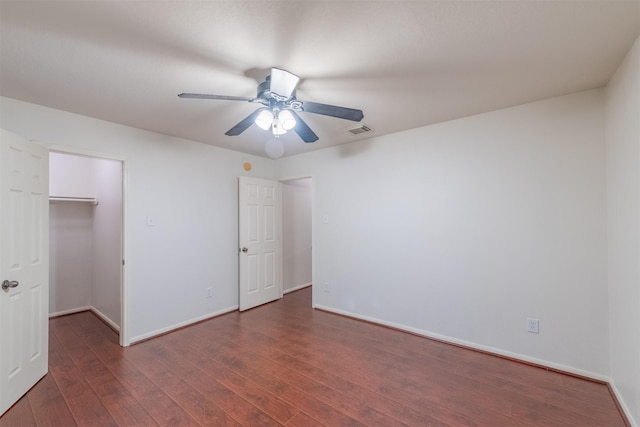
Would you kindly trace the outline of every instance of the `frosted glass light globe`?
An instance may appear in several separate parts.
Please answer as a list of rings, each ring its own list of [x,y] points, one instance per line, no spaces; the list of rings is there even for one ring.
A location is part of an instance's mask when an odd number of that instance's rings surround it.
[[[283,142],[279,139],[275,138],[271,138],[266,142],[265,147],[265,151],[268,156],[273,159],[280,158],[284,153],[284,146]]]

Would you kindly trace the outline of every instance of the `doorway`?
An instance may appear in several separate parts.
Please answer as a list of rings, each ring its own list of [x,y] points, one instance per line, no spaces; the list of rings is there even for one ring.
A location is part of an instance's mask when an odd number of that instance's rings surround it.
[[[120,344],[124,346],[123,291],[123,210],[124,204],[123,185],[124,161],[65,152],[50,152],[49,159],[50,229],[49,236],[50,258],[50,284],[49,311],[50,317],[81,311],[90,310],[115,331],[120,334]]]
[[[313,193],[311,177],[282,180],[282,201],[283,223],[282,229],[283,241],[283,295],[312,285],[312,197]]]

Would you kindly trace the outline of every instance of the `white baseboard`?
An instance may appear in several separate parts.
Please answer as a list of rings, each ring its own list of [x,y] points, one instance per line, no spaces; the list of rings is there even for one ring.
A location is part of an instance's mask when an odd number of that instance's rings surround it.
[[[288,289],[284,290],[282,294],[286,294],[292,292],[308,287],[312,285],[312,283],[307,283]]]
[[[466,347],[525,362],[550,368],[557,370],[611,384],[611,378],[608,376],[536,358],[521,354],[483,345],[473,342],[462,340],[448,336],[404,325],[346,311],[315,304],[314,308],[373,323],[412,333],[421,336]]]
[[[609,385],[613,392],[618,403],[621,407],[632,427],[639,427],[638,422],[632,417],[631,412],[622,397],[614,382],[610,380]]]
[[[91,311],[105,323],[111,328],[115,331],[119,333],[120,329],[119,325],[118,325],[105,315],[96,308],[95,307],[91,307]]]
[[[133,344],[137,342],[152,338],[177,329],[193,324],[234,311],[238,310],[239,306],[236,305],[231,307],[225,308],[218,311],[201,316],[182,322],[144,334],[133,337],[130,339],[129,344]]]
[[[96,308],[92,306],[83,306],[85,307],[80,307],[61,311],[49,314],[49,318],[53,318],[68,315],[86,311],[90,311],[98,317],[112,329],[119,333],[121,328],[114,322]]]
[[[90,311],[94,307],[88,306],[83,306],[85,307],[81,307],[60,311],[49,314],[49,318],[53,318],[66,315],[77,313],[85,311]]]

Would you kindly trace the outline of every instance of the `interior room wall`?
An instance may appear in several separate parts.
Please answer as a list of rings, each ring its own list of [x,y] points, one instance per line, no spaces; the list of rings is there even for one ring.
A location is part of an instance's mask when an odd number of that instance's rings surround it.
[[[126,315],[128,321],[124,338],[126,344],[238,307],[238,238],[237,177],[243,175],[269,179],[274,177],[274,164],[272,160],[116,124],[7,98],[0,96],[0,127],[46,146],[59,147],[126,161],[125,259]],[[253,164],[250,173],[242,169],[245,161]],[[206,287],[213,287],[213,297],[206,298]],[[155,226],[147,226],[148,215],[155,219]]]
[[[310,285],[312,277],[312,254],[311,250],[312,236],[311,228],[312,202],[312,182],[310,178],[282,181],[283,224],[283,292],[289,292]]]
[[[278,160],[278,177],[313,176],[314,188],[313,296],[315,306],[437,337],[595,377],[605,377],[609,374],[605,223],[604,90],[594,90],[528,104]],[[526,332],[527,317],[539,319],[540,334]]]
[[[115,327],[119,329],[121,321],[121,282],[122,260],[122,165],[120,161],[92,158],[92,170],[95,193],[99,201],[99,205],[95,209],[92,233],[94,243],[93,248],[91,291],[92,308],[97,311]]]
[[[640,425],[640,327],[640,239],[640,37],[606,87],[606,132],[608,268],[610,335],[611,376],[619,396],[635,420],[635,425]]]

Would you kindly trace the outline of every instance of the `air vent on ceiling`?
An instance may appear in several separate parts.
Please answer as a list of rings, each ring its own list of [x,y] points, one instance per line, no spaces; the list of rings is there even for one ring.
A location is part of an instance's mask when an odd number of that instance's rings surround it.
[[[351,133],[353,135],[360,135],[360,134],[373,132],[373,129],[365,124],[361,124],[356,127],[348,129],[347,128],[347,132]]]

